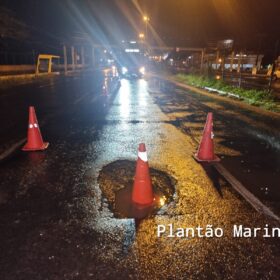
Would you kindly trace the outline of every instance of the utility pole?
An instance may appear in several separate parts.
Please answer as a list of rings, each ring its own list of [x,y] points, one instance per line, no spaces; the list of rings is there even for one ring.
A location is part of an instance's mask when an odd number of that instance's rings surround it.
[[[274,54],[273,58],[272,69],[269,82],[268,91],[271,92],[273,80],[273,77],[276,66],[276,62],[275,64],[277,58],[278,52],[279,43],[279,39],[278,39],[275,44]]]
[[[85,51],[84,46],[81,46],[81,59],[82,67],[86,66],[85,65]]]
[[[222,73],[221,71],[222,76],[221,74],[222,78],[222,81],[224,81],[224,75],[225,67],[226,57],[226,53],[225,49],[222,50],[221,65],[221,69]]]
[[[143,18],[145,25],[145,41],[148,46],[148,26],[150,19],[146,14]]]
[[[231,53],[230,62],[230,72],[234,71],[233,70],[234,58],[235,54],[233,50]]]
[[[218,71],[218,65],[219,61],[220,53],[219,49],[217,49],[216,56],[216,71]]]
[[[205,49],[202,49],[201,54],[201,67],[200,68],[201,74],[203,74],[204,62],[205,53]]]
[[[63,49],[64,59],[64,71],[66,75],[67,73],[67,49],[66,45],[63,45]]]
[[[255,64],[256,70],[257,72],[259,69],[259,67],[260,63],[259,58],[261,54],[262,43],[264,38],[265,38],[265,35],[260,33],[260,34],[257,35],[258,39],[258,47],[257,56]]]
[[[75,50],[74,46],[71,46],[71,54],[72,62],[71,60],[72,64],[72,71],[75,70]]]
[[[243,52],[242,50],[240,53],[239,51],[238,63],[238,67],[237,71],[239,75],[238,86],[240,88],[241,88],[242,80],[242,70],[243,66],[241,66],[242,62]]]

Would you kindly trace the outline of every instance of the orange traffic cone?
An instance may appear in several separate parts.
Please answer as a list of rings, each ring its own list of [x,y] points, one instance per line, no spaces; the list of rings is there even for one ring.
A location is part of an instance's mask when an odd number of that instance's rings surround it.
[[[153,203],[154,199],[151,180],[149,172],[149,168],[148,164],[146,148],[144,143],[140,143],[142,144],[139,144],[138,152],[138,156],[136,168],[136,173],[134,178],[134,182],[132,196],[132,201],[137,204],[144,205],[150,205]]]
[[[27,142],[23,148],[21,149],[24,151],[35,151],[44,150],[48,147],[49,143],[43,141],[41,134],[36,116],[34,107],[30,105],[29,110],[29,122],[28,129]]]
[[[213,140],[214,136],[213,129],[213,115],[212,113],[208,113],[206,122],[203,133],[202,139],[199,146],[198,150],[194,157],[197,161],[201,162],[205,161],[210,162],[216,162],[221,160],[214,154],[214,145]]]

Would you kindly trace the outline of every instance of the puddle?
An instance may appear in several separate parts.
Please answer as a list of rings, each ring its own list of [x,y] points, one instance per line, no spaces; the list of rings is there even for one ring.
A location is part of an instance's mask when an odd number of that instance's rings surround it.
[[[175,187],[176,180],[164,172],[150,167],[150,172],[155,199],[153,205],[144,207],[135,205],[131,200],[132,195],[133,179],[135,174],[136,162],[127,160],[120,160],[111,163],[103,167],[99,174],[98,181],[105,200],[107,200],[110,208],[116,218],[135,218],[140,219],[157,213],[158,210],[167,205],[173,200],[173,196],[175,192]]]

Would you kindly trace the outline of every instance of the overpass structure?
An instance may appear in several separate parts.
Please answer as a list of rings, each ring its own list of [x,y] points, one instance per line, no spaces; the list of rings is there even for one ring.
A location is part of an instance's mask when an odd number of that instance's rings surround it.
[[[98,44],[94,44],[89,42],[80,42],[69,46],[69,44],[63,44],[63,53],[64,69],[66,73],[70,69],[74,70],[77,68],[82,68],[86,66],[93,66],[97,64],[96,58],[98,53],[106,53],[108,52],[113,54],[116,53],[124,47],[121,45]],[[187,47],[182,47],[160,46],[143,46],[147,49],[148,53],[155,51],[169,52],[176,51],[176,52],[183,51],[195,52],[200,54],[201,68],[203,67],[205,55],[205,48]]]

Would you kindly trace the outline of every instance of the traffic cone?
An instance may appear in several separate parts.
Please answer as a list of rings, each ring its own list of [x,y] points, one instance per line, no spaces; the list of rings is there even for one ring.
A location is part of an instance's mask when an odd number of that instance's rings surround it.
[[[30,106],[29,109],[29,121],[27,137],[27,142],[23,148],[21,149],[24,151],[34,151],[45,150],[49,145],[49,143],[43,141],[40,130],[39,126],[35,112],[35,110],[33,106]]]
[[[195,159],[200,162],[206,161],[207,162],[216,162],[221,160],[214,154],[214,144],[213,140],[214,136],[213,129],[213,115],[212,113],[208,113],[206,123],[204,129],[202,138],[197,152],[194,156]]]
[[[140,143],[142,144],[139,144],[138,152],[138,156],[136,168],[136,173],[134,178],[134,182],[132,194],[132,201],[137,204],[142,205],[150,205],[153,203],[154,199],[153,191],[152,186],[149,170],[146,148],[144,143]]]

